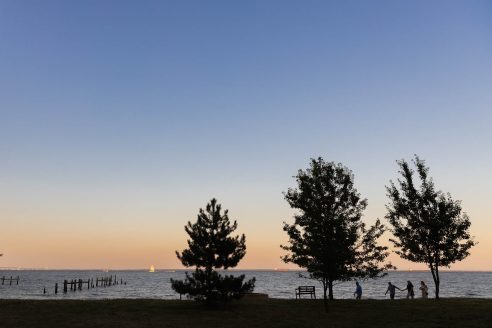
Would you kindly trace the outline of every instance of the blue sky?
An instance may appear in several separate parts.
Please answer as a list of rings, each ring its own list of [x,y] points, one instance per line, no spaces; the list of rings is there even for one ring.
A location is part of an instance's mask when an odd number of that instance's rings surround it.
[[[64,267],[61,255],[42,238],[33,240],[31,229],[44,236],[65,235],[80,227],[88,239],[65,241],[86,257],[79,266],[110,265],[124,267],[140,267],[151,261],[166,267],[177,266],[173,251],[185,236],[182,228],[211,197],[217,197],[236,217],[252,243],[271,250],[271,261],[253,250],[247,266],[279,266],[280,244],[285,239],[280,225],[291,213],[281,193],[294,184],[292,176],[315,156],[343,163],[354,171],[358,188],[369,201],[367,221],[384,216],[385,184],[396,177],[396,160],[418,154],[427,160],[438,187],[451,192],[471,215],[477,237],[488,238],[492,233],[488,209],[492,131],[492,3],[488,1],[132,1],[4,1],[0,1],[0,217],[11,231],[29,230],[14,237],[8,229],[0,231],[0,247],[14,254],[2,260],[10,265]],[[97,262],[83,244],[108,238],[114,242],[137,231],[134,241],[146,255],[131,260],[111,261],[127,251],[123,246]],[[474,263],[471,258],[468,267],[492,269],[489,255],[492,244],[481,245]],[[161,245],[158,238],[167,239],[176,236],[176,243]],[[40,260],[33,254],[41,247],[47,255]],[[155,241],[146,247],[139,239]]]

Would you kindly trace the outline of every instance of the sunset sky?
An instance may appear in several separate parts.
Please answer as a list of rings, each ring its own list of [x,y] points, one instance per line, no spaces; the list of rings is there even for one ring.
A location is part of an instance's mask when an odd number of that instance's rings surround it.
[[[307,166],[311,156],[342,163],[354,171],[356,188],[370,202],[363,221],[370,223],[385,216],[386,184],[397,177],[396,160],[417,154],[428,162],[437,187],[459,199],[472,221],[471,231],[478,243],[469,258],[451,268],[459,270],[492,270],[492,210],[492,1],[481,1],[207,1],[34,1],[0,0],[0,254],[0,267],[49,268],[148,268],[182,268],[173,251],[186,247],[185,224],[215,196],[246,235],[248,251],[239,268],[295,268],[282,263],[280,244],[287,242],[282,221],[293,222],[292,212],[281,193],[296,185],[292,176]],[[425,268],[391,256],[391,261],[403,270]]]

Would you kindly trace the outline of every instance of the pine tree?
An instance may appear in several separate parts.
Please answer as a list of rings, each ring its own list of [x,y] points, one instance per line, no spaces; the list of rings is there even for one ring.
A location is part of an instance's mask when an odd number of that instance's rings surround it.
[[[207,205],[205,210],[200,209],[195,223],[188,222],[184,229],[189,236],[188,247],[180,253],[176,251],[177,257],[185,267],[195,267],[195,271],[191,275],[187,273],[185,280],[177,280],[171,279],[172,287],[178,293],[185,294],[194,299],[208,303],[225,302],[242,297],[243,294],[254,290],[255,278],[244,282],[245,276],[223,275],[219,274],[215,269],[226,269],[235,267],[246,254],[245,235],[237,236],[230,236],[237,228],[237,221],[231,223],[228,216],[228,209],[221,213],[221,205],[217,203],[216,199],[212,199]]]
[[[327,290],[329,300],[333,299],[333,286],[335,281],[346,281],[356,278],[376,278],[385,275],[384,271],[395,267],[390,264],[380,265],[389,254],[386,247],[377,244],[377,239],[384,233],[385,229],[378,219],[372,227],[367,228],[361,220],[364,211],[367,205],[367,200],[362,198],[354,186],[352,172],[341,164],[326,162],[321,158],[311,160],[310,167],[306,170],[299,170],[296,178],[298,186],[294,189],[290,188],[285,194],[285,198],[292,208],[299,211],[294,217],[296,221],[291,225],[284,223],[284,229],[289,237],[289,245],[281,247],[290,253],[283,257],[283,261],[294,263],[301,267],[306,268],[311,278],[319,280],[323,287],[325,305],[327,309]]]
[[[439,296],[440,280],[439,267],[449,267],[452,263],[462,260],[468,256],[470,248],[476,244],[469,234],[470,220],[466,213],[462,213],[461,203],[452,199],[450,194],[435,190],[434,182],[428,176],[429,169],[419,157],[415,156],[414,162],[420,181],[420,186],[416,185],[413,179],[415,173],[405,160],[398,161],[399,172],[403,179],[398,179],[399,189],[391,180],[387,192],[390,202],[387,206],[388,212],[386,216],[393,228],[393,233],[396,238],[391,240],[396,248],[396,253],[402,258],[414,262],[427,264],[432,274],[436,289],[434,294],[437,300]]]

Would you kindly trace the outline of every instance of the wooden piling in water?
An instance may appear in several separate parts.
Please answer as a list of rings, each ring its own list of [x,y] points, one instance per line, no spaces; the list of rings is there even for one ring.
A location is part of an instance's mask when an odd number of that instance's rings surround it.
[[[68,285],[70,285],[70,291],[78,291],[76,290],[82,291],[85,284],[87,284],[87,288],[88,290],[95,287],[106,287],[113,286],[121,284],[127,284],[122,278],[118,279],[116,275],[112,276],[101,277],[101,278],[96,277],[94,286],[94,278],[87,278],[87,280],[80,279],[64,280],[63,283],[63,292],[66,293],[68,292]],[[58,291],[58,282],[55,285],[55,295]]]

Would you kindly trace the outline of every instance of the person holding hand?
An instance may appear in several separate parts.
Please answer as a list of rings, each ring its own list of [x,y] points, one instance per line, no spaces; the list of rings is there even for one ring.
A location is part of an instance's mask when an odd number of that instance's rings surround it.
[[[401,291],[401,289],[397,287],[390,282],[388,282],[388,287],[386,293],[385,291],[385,296],[389,291],[390,295],[390,299],[393,300],[395,296],[396,289],[397,289]]]

